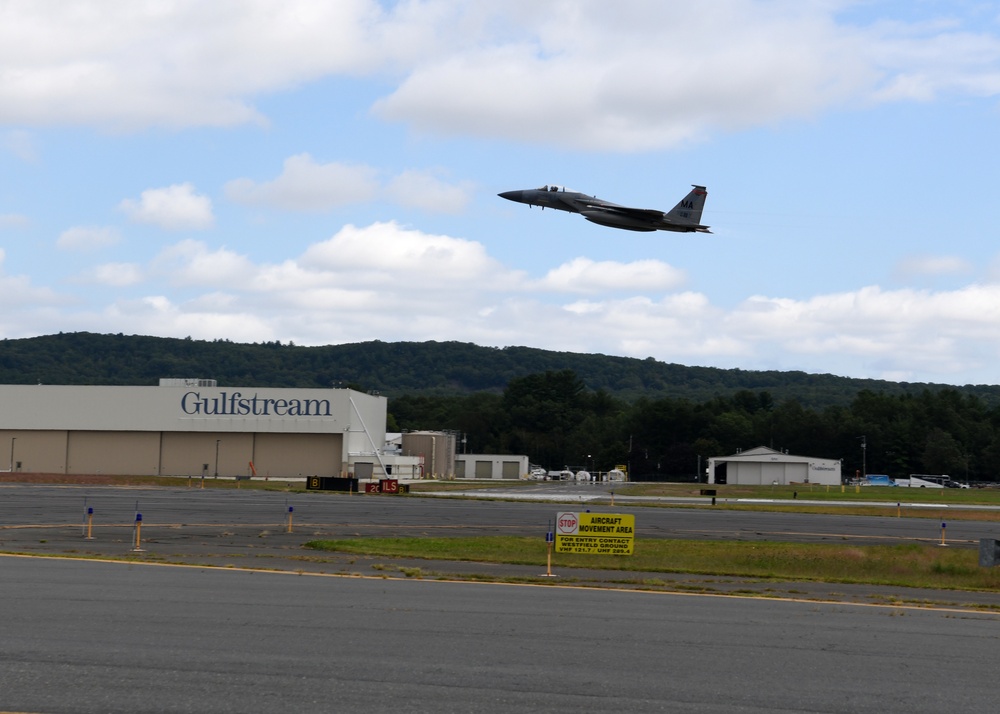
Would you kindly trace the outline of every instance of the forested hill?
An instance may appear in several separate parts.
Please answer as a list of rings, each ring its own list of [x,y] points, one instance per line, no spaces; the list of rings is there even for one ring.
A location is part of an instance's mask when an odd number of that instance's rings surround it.
[[[364,391],[377,391],[392,398],[402,395],[455,395],[481,391],[501,392],[511,379],[548,371],[573,370],[589,390],[602,390],[629,401],[639,397],[684,399],[699,402],[745,390],[769,393],[775,401],[793,398],[805,407],[822,408],[831,405],[847,405],[861,390],[897,394],[939,390],[946,385],[901,383],[792,372],[731,370],[677,365],[652,360],[550,351],[525,347],[491,348],[456,342],[372,342],[316,347],[306,347],[276,343],[242,344],[232,342],[84,333],[64,333],[40,337],[0,341],[0,383],[155,385],[163,377],[214,378],[220,386],[311,387],[349,386]],[[955,389],[978,396],[988,405],[1000,405],[1000,385],[959,387]]]

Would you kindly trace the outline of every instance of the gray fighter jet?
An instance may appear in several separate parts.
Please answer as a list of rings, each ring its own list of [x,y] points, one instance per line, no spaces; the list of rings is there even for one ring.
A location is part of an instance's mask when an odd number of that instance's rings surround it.
[[[580,214],[587,220],[600,225],[627,230],[649,232],[660,230],[679,232],[711,233],[708,226],[699,225],[707,194],[705,186],[694,185],[693,189],[669,212],[651,209],[644,209],[622,206],[591,196],[556,186],[545,186],[535,189],[509,191],[497,194],[508,200]]]

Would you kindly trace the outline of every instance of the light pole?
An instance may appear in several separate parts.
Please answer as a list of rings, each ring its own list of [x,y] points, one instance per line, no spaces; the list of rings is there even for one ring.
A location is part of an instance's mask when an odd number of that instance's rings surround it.
[[[16,441],[16,437],[11,437],[10,461],[10,472],[13,473],[14,469],[14,446]]]
[[[863,461],[862,471],[861,475],[863,480],[865,478],[867,473],[866,468],[866,449],[867,445],[866,440],[866,435],[860,436]]]
[[[216,442],[215,457],[215,461],[214,478],[218,477],[219,452],[219,449],[221,440],[217,438]]]

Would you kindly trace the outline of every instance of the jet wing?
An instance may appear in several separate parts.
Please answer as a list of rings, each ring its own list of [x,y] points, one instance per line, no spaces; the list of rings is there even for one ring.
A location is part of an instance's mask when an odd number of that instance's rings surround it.
[[[620,206],[610,206],[605,203],[588,203],[586,206],[587,210],[599,210],[614,215],[626,216],[639,219],[655,221],[663,220],[666,215],[663,211],[652,209],[643,209]]]
[[[669,231],[711,233],[708,227],[692,223],[678,222],[671,220],[665,212],[653,209],[642,209],[604,203],[589,202],[579,211],[587,220],[603,225],[641,231],[665,230]]]

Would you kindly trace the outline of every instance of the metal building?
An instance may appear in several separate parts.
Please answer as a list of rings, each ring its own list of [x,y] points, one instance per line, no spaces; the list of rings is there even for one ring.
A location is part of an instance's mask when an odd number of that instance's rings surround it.
[[[761,446],[724,457],[713,457],[708,459],[707,482],[715,484],[765,485],[777,484],[784,485],[795,483],[807,483],[841,485],[841,464],[839,460],[823,459],[792,455]]]
[[[340,476],[352,471],[355,463],[372,463],[378,473],[384,473],[379,452],[385,440],[386,399],[346,389],[290,389],[208,386],[204,380],[165,380],[161,386],[100,386],[0,385],[0,470],[40,473],[184,476],[218,476],[257,475],[261,477]]]
[[[456,434],[451,432],[429,431],[419,431],[417,432],[403,432],[401,439],[402,445],[401,450],[402,456],[410,456],[419,457],[424,468],[421,477],[436,479],[455,479]]]

